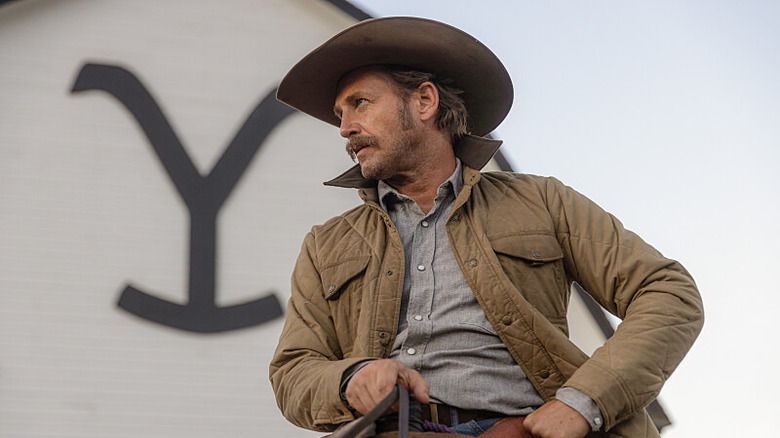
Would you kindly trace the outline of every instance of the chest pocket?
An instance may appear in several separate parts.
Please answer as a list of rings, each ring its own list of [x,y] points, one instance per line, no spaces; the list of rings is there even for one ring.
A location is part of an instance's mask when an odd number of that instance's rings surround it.
[[[563,252],[556,238],[546,234],[532,234],[530,235],[514,235],[498,237],[490,240],[492,247],[498,258],[503,270],[524,298],[553,323],[565,326],[566,308],[568,304],[568,289],[565,278],[563,266]]]
[[[324,295],[327,300],[337,300],[347,288],[352,288],[357,285],[351,284],[353,279],[357,279],[366,269],[371,256],[363,256],[361,257],[349,258],[329,267],[322,269],[321,274],[322,283],[324,290]]]
[[[321,270],[320,276],[322,281],[323,293],[329,307],[330,316],[339,343],[333,347],[339,350],[342,357],[350,357],[356,342],[356,336],[365,335],[365,330],[359,331],[361,310],[364,292],[367,287],[365,275],[371,257],[367,255],[342,260]]]

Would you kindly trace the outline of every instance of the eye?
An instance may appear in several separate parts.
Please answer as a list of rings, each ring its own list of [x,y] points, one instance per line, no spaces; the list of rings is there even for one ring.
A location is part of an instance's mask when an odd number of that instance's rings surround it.
[[[368,102],[369,101],[365,98],[356,98],[355,101],[355,105],[356,107],[359,106],[364,103]]]

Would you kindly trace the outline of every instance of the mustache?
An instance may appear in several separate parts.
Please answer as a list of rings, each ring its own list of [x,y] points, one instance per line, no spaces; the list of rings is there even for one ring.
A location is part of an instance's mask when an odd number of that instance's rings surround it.
[[[368,135],[356,135],[349,138],[345,146],[347,154],[351,157],[353,161],[357,162],[356,155],[356,151],[365,147],[374,146],[378,143],[376,137]]]

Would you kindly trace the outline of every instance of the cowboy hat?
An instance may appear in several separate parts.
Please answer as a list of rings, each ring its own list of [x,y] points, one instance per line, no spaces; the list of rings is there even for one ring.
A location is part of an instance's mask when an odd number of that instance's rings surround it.
[[[427,19],[411,17],[388,17],[362,21],[339,33],[304,57],[288,72],[278,87],[277,100],[332,125],[339,126],[341,121],[332,113],[339,81],[348,71],[369,65],[388,64],[407,66],[451,79],[456,87],[464,91],[462,96],[469,114],[469,127],[473,135],[484,136],[494,130],[507,115],[513,100],[513,89],[510,77],[500,60],[484,45],[468,34],[450,25]]]

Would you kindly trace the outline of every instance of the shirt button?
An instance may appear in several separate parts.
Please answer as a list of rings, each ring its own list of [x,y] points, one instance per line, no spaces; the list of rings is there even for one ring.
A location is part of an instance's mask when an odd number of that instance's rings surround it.
[[[424,228],[427,228],[429,226],[429,222],[424,220],[424,221],[421,222],[421,226]]]
[[[418,271],[423,271],[425,270],[425,266],[423,265],[418,265],[417,267]]]
[[[593,423],[597,426],[601,426],[602,422],[602,419],[600,417],[596,417],[593,419]]]
[[[407,348],[407,353],[410,355],[414,355],[416,352],[417,351],[413,348],[409,348],[408,350]]]
[[[414,315],[414,320],[419,321],[420,321],[424,318],[420,315]]]

